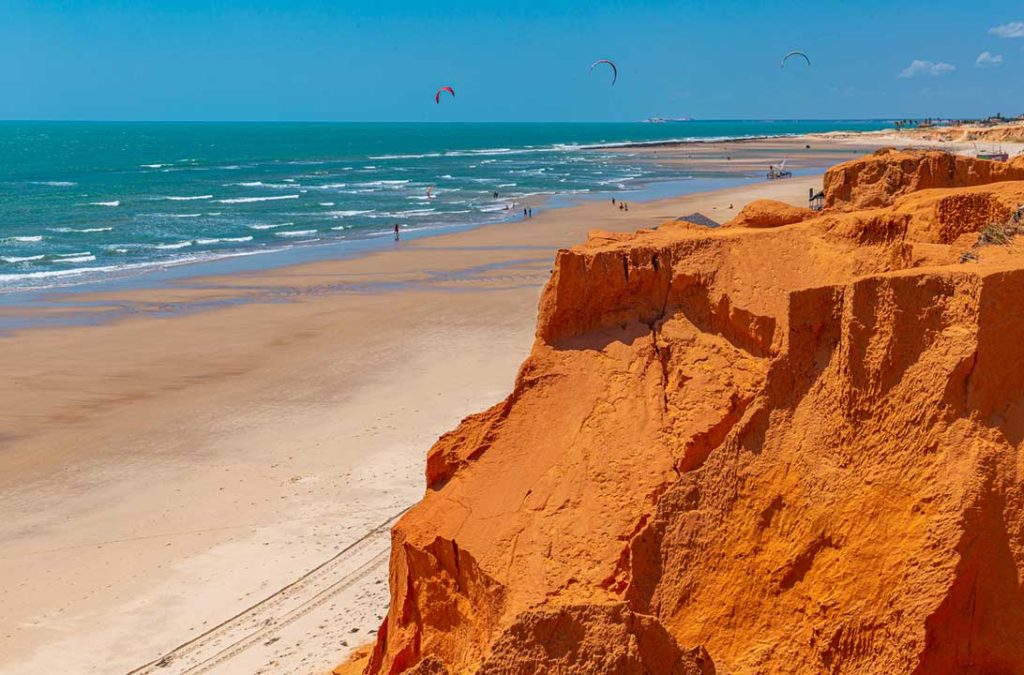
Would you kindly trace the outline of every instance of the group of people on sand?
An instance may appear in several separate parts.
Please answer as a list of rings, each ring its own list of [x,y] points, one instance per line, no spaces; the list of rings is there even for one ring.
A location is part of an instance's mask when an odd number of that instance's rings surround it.
[[[624,202],[620,200],[618,201],[612,196],[611,200],[612,206],[618,205],[619,210],[625,211],[629,211],[628,203]]]

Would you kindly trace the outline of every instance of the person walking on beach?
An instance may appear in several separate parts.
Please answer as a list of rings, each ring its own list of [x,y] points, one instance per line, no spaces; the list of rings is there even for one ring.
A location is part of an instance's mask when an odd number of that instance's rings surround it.
[[[611,199],[611,202],[614,207],[616,204],[616,200],[613,196]]]
[[[528,210],[528,218],[532,218],[532,207],[529,207]]]
[[[398,223],[397,222],[394,226],[394,239],[395,241],[399,241],[400,237],[400,227]]]
[[[523,210],[523,214],[524,218],[527,218],[527,208],[524,208]]]

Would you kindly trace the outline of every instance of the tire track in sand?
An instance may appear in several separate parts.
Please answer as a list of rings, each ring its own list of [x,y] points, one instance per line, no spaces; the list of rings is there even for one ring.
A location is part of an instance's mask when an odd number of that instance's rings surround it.
[[[387,563],[390,551],[390,528],[407,509],[403,509],[330,558],[278,591],[153,660],[131,671],[127,675],[139,675],[179,673],[193,675],[209,672],[221,665],[259,647],[268,647],[278,640],[283,630],[322,606],[338,594],[353,587]]]

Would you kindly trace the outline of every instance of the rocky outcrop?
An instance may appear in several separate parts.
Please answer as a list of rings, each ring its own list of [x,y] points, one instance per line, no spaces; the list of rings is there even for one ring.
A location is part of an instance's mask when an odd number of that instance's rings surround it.
[[[828,208],[850,210],[887,206],[903,195],[921,190],[937,188],[968,187],[1010,180],[1024,180],[1024,158],[1018,157],[1007,163],[966,157],[938,151],[903,151],[891,149],[882,149],[867,157],[838,165],[828,170],[824,178],[825,203]]]
[[[967,188],[914,191],[893,176],[921,186],[934,180],[906,167],[902,153],[871,158],[841,186],[843,208],[881,200],[885,207],[857,211],[833,209],[789,225],[770,228],[666,226],[625,236],[594,232],[587,244],[561,252],[541,301],[536,342],[509,398],[442,437],[428,455],[427,494],[394,528],[390,578],[392,600],[367,673],[1007,673],[1024,671],[1024,483],[1024,317],[1024,257],[1006,245],[976,248],[979,230],[1012,213],[1024,200],[1024,182],[998,182]],[[882,184],[903,196],[882,199]],[[978,259],[959,263],[968,247]],[[918,167],[944,161],[925,156]]]
[[[769,228],[782,226],[806,220],[814,215],[813,211],[807,208],[796,207],[786,203],[773,200],[764,199],[753,201],[746,205],[735,218],[725,225],[731,227]]]

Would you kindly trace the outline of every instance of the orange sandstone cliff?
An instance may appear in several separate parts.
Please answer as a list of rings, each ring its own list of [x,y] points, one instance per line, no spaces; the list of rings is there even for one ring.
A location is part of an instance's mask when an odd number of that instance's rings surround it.
[[[838,165],[827,172],[824,181],[826,206],[835,209],[860,209],[891,205],[897,199],[905,194],[925,189],[966,187],[1010,180],[1024,180],[1024,156],[1019,156],[1008,162],[987,161],[936,151],[925,152],[882,149],[861,160]]]
[[[925,153],[884,153],[834,168],[824,178],[830,209],[817,214],[782,211],[783,226],[748,222],[713,230],[668,225],[630,235],[593,234],[588,243],[561,252],[541,301],[536,342],[509,398],[442,437],[428,454],[426,497],[394,527],[390,575],[391,601],[367,673],[998,673],[1024,672],[1024,512],[1024,258],[1010,245],[977,246],[981,229],[1011,222],[1024,199],[1024,181],[1004,179],[1014,167]]]

